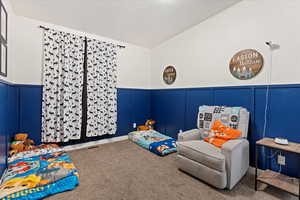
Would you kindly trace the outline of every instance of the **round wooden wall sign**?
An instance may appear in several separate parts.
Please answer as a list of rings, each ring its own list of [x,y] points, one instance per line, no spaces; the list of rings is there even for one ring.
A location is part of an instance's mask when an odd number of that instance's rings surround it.
[[[230,62],[230,71],[232,75],[238,79],[243,80],[245,80],[250,79],[256,76],[261,70],[263,66],[264,62],[263,57],[258,51],[251,49],[247,49],[239,52],[234,55]]]
[[[166,67],[163,73],[163,79],[166,84],[170,85],[174,83],[176,79],[176,70],[173,66],[170,66]]]

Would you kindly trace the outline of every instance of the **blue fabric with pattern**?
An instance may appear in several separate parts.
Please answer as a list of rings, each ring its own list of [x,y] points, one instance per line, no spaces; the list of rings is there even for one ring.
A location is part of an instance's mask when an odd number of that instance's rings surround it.
[[[163,156],[177,151],[176,142],[176,140],[171,137],[165,135],[158,132],[154,130],[148,130],[146,131],[135,131],[128,134],[130,140],[131,140],[142,147],[158,155]]]
[[[174,139],[169,139],[167,140],[158,142],[154,142],[150,144],[149,149],[152,152],[160,156],[162,156],[176,151],[176,140]]]
[[[77,170],[74,165],[70,157],[64,152],[56,152],[54,153],[41,155],[17,160],[10,162],[6,171],[1,180],[0,191],[0,200],[30,200],[41,199],[48,196],[65,191],[74,189],[79,183],[78,179],[79,175]]]

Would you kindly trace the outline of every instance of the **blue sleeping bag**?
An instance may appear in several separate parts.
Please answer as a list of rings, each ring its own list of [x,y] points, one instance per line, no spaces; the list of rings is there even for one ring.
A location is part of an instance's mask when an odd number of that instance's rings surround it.
[[[130,140],[131,140],[146,149],[160,156],[163,156],[177,151],[176,143],[175,139],[168,136],[162,134],[154,130],[150,130],[146,131],[135,131],[128,134]]]

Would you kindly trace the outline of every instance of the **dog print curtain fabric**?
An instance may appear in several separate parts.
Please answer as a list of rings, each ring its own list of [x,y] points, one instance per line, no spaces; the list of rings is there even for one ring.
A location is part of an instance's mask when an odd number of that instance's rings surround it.
[[[83,76],[84,50],[84,39],[85,38],[68,33],[52,30],[44,30],[44,60],[43,83],[42,119],[42,142],[66,142],[75,139],[80,139],[81,135],[82,100]]]
[[[93,39],[88,39],[85,46],[85,38],[68,33],[49,29],[44,31],[44,65],[43,82],[42,123],[42,142],[67,142],[70,140],[76,140],[80,139],[82,134],[86,134],[87,137],[91,137],[115,134],[116,130],[117,112],[117,91],[116,86],[117,78],[116,74],[117,62],[117,52],[118,46],[111,43],[103,42]],[[87,120],[82,121],[83,112],[86,109],[82,109],[83,105],[82,100],[87,98]],[[85,71],[87,76],[86,84],[87,96],[83,96],[84,80]],[[82,124],[86,129],[86,133],[81,132]],[[84,66],[86,54],[86,72]]]
[[[88,39],[87,44],[87,128],[86,137],[92,137],[110,134],[109,135],[115,134],[116,130],[117,114],[117,88],[116,90],[117,77],[116,73],[117,67],[117,50],[118,46],[110,43],[104,42],[99,41],[94,39]]]

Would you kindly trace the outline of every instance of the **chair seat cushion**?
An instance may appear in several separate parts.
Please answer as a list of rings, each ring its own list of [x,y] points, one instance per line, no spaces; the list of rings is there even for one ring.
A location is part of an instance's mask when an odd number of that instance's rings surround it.
[[[221,153],[221,149],[216,147],[213,145],[208,143],[201,140],[195,140],[191,141],[177,142],[177,146],[179,155],[183,156],[190,159],[200,163],[210,168],[223,172],[225,171],[225,156]]]

